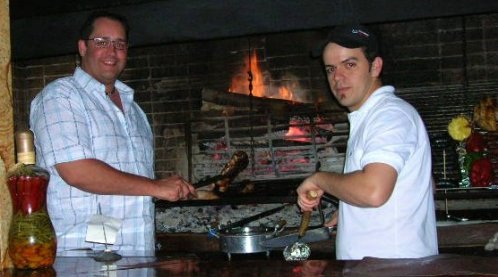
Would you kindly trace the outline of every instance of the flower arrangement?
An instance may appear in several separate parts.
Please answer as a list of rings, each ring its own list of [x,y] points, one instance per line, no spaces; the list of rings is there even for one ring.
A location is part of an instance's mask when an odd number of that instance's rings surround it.
[[[467,115],[458,115],[453,118],[448,125],[448,132],[451,138],[458,142],[456,149],[459,159],[460,170],[462,178],[458,185],[463,188],[474,187],[488,187],[492,185],[494,175],[492,163],[487,150],[487,143],[483,135],[479,130],[492,131],[496,131],[496,101],[486,96],[474,109],[474,116],[472,120]],[[482,115],[485,110],[487,115]]]

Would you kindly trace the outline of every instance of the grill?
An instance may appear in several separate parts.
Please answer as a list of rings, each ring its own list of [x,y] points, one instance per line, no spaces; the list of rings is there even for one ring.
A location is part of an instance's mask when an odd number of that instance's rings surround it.
[[[284,180],[302,180],[315,170],[317,163],[321,164],[322,171],[342,172],[349,127],[345,111],[335,108],[325,109],[312,105],[268,98],[262,98],[225,92],[221,93],[205,89],[202,92],[203,108],[199,114],[187,124],[189,176],[193,182],[218,174],[234,152],[240,150],[245,151],[250,157],[249,166],[239,175],[237,180],[249,179],[253,181]],[[416,107],[426,122],[432,146],[434,179],[439,188],[458,186],[458,182],[461,178],[455,142],[448,137],[446,127],[452,117],[465,111],[470,116],[473,107],[483,95],[492,94],[495,88],[494,84],[483,84],[466,88],[459,86],[441,88],[403,89],[398,91],[399,95],[406,99]],[[437,97],[452,98],[453,102],[440,107],[428,104],[427,97],[428,93]],[[496,152],[496,132],[484,132],[488,145],[488,150],[493,156]],[[464,96],[465,100],[451,96],[455,94]],[[496,159],[491,159],[496,173]],[[467,90],[464,94],[454,91]]]
[[[266,181],[271,180],[302,179],[315,171],[318,163],[327,171],[341,172],[343,168],[344,156],[349,128],[346,115],[343,111],[333,110],[318,110],[315,106],[274,99],[261,99],[245,95],[236,95],[227,92],[224,96],[215,100],[223,104],[204,101],[202,111],[198,117],[188,122],[187,135],[189,154],[189,174],[193,183],[219,173],[235,151],[245,151],[249,157],[249,166],[239,174],[236,180]],[[205,90],[204,94],[213,93]]]

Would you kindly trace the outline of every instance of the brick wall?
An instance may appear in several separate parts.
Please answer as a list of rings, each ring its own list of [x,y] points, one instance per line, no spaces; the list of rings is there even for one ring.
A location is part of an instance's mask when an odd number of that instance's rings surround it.
[[[257,51],[259,64],[266,74],[268,83],[281,83],[290,75],[298,77],[300,87],[314,98],[331,100],[329,105],[336,105],[330,96],[319,59],[310,58],[310,51],[329,31],[320,29],[304,31],[162,45],[130,49],[128,65],[121,78],[125,82],[136,89],[136,99],[147,114],[154,130],[156,146],[156,172],[158,176],[164,176],[176,171],[176,161],[184,158],[183,139],[184,123],[198,112],[200,105],[200,94],[203,87],[226,92],[233,74],[239,71],[250,49]],[[384,80],[386,84],[392,84],[401,90],[400,95],[415,105],[422,115],[431,133],[444,132],[445,125],[453,115],[460,113],[471,113],[472,107],[484,95],[494,95],[498,78],[498,13],[460,17],[454,17],[369,25],[379,35],[384,55]],[[65,56],[13,62],[15,129],[27,127],[30,100],[51,80],[72,73],[77,60],[76,54]]]

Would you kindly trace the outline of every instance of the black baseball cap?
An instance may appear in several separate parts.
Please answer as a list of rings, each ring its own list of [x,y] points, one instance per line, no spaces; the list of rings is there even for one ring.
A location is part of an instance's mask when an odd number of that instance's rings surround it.
[[[335,43],[339,45],[344,47],[353,49],[354,48],[366,47],[366,52],[378,54],[379,49],[377,40],[376,36],[372,33],[364,26],[360,24],[348,24],[335,27],[328,35],[325,41],[324,41],[312,51],[312,55],[315,57],[321,56],[325,47],[328,43]]]

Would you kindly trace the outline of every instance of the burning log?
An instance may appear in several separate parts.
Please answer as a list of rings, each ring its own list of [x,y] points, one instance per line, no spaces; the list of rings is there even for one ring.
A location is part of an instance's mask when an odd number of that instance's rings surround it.
[[[252,100],[252,106],[254,111],[269,110],[276,115],[281,115],[287,118],[290,112],[295,113],[300,111],[305,112],[316,112],[316,108],[314,104],[304,103],[280,99],[257,97],[243,94],[226,92],[222,92],[204,88],[202,91],[202,100],[224,106],[229,106],[241,108],[249,108],[250,102]]]

